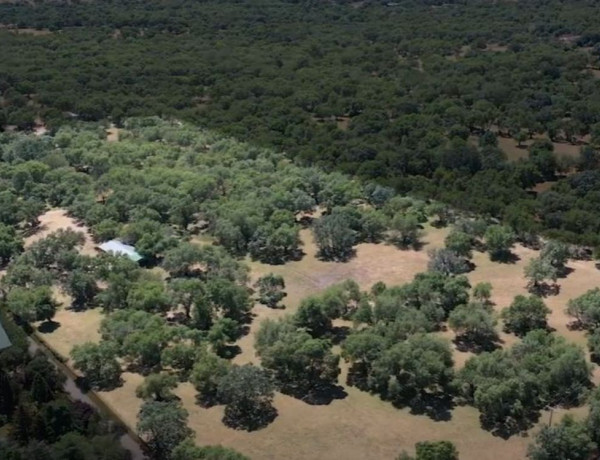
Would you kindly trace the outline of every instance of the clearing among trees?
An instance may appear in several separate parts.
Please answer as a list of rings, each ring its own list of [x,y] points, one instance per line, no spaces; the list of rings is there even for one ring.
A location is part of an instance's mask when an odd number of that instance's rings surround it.
[[[167,449],[150,427],[167,417],[177,439],[187,437],[187,425],[199,444],[220,444],[258,458],[393,458],[421,441],[452,440],[463,459],[523,458],[531,441],[517,433],[536,434],[549,418],[545,401],[553,402],[553,411],[585,419],[587,388],[600,381],[600,375],[586,350],[586,328],[592,332],[597,312],[594,291],[600,280],[595,263],[562,243],[541,241],[490,220],[459,214],[444,205],[396,195],[390,189],[283,163],[275,154],[153,118],[131,121],[119,143],[108,142],[102,132],[60,130],[55,136],[67,155],[89,141],[89,166],[73,155],[82,171],[45,180],[73,181],[72,193],[54,201],[59,204],[22,229],[29,236],[20,244],[18,232],[3,229],[8,265],[2,282],[7,294],[7,307],[17,316],[34,324],[40,337],[69,364],[132,429],[139,429],[156,449]],[[541,363],[534,380],[536,395],[524,395],[507,380],[485,379],[486,366],[505,365],[507,374],[526,382],[534,371],[513,361],[525,353],[536,354],[530,361]],[[96,252],[94,242],[117,238],[134,246],[145,258],[141,266],[128,259]],[[511,390],[511,404],[485,400]],[[494,391],[475,393],[483,380],[491,383]],[[138,169],[120,168],[123,161],[141,162]],[[566,305],[584,295],[577,308],[566,312]],[[202,201],[187,200],[187,192],[205,197]],[[264,184],[260,199],[255,195],[258,182]],[[92,182],[90,168],[103,179]],[[569,379],[559,378],[563,364]]]

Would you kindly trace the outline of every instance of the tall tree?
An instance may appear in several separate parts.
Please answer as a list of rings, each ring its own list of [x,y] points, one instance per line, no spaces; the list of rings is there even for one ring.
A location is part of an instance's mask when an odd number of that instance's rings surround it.
[[[149,448],[152,458],[163,460],[170,460],[172,452],[179,444],[192,435],[192,431],[187,426],[187,422],[188,412],[177,402],[153,401],[146,401],[142,406],[138,415],[137,429],[140,435],[146,442]]]
[[[226,404],[223,422],[230,426],[250,431],[264,426],[274,419],[276,412],[272,404],[274,393],[274,386],[266,372],[262,369],[249,364],[242,366],[233,366],[229,371],[220,381],[218,387],[219,399]]]

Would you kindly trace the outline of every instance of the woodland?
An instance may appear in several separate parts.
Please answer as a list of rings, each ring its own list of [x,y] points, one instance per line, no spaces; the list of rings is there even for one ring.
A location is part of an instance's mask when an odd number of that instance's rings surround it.
[[[89,338],[83,319],[72,332],[78,339],[60,358],[79,375],[84,388],[106,396],[127,386],[131,374],[140,379],[127,403],[140,401],[134,426],[151,458],[170,460],[245,459],[245,450],[206,444],[189,420],[218,408],[222,425],[237,432],[258,433],[279,424],[282,396],[313,406],[332,405],[357,389],[409,416],[449,422],[459,406],[476,411],[477,429],[507,442],[530,433],[526,455],[533,459],[589,459],[600,447],[600,397],[594,372],[600,359],[600,290],[587,280],[558,308],[552,300],[600,256],[600,28],[596,1],[489,2],[484,0],[383,2],[127,0],[123,1],[0,3],[0,263],[2,267],[0,313],[14,346],[0,352],[0,455],[12,460],[28,458],[126,459],[114,429],[96,411],[67,399],[61,375],[42,355],[30,355],[23,331],[41,337],[64,332],[57,315],[96,312],[100,317]],[[343,266],[356,260],[361,249],[383,246],[413,259],[427,253],[427,265],[397,284],[319,281],[319,289],[304,292],[292,309],[289,292],[299,288],[277,270],[306,259],[313,242],[316,261]],[[397,447],[398,460],[457,460],[462,439],[441,439],[435,436]],[[496,303],[497,280],[472,281],[473,272],[487,264],[500,279],[519,262],[521,287],[504,305]],[[114,239],[135,247],[143,262],[99,252],[95,246]],[[45,233],[40,219],[54,210],[62,212],[79,225]],[[553,425],[538,422],[557,407],[568,412]],[[443,228],[442,245],[431,245],[426,235]],[[249,336],[253,360],[237,361]],[[192,387],[195,400],[186,406],[181,389]],[[558,313],[567,317],[559,334],[555,326]],[[259,308],[279,314],[257,320]],[[273,268],[257,275],[256,266]]]
[[[600,142],[599,57],[600,36],[595,2],[538,0],[523,2],[456,1],[346,2],[253,1],[249,2],[46,2],[0,4],[2,49],[0,125],[28,129],[41,122],[53,129],[76,118],[86,120],[112,119],[117,125],[127,116],[174,116],[257,145],[273,147],[300,162],[371,179],[405,193],[437,199],[469,211],[502,219],[522,234],[542,232],[554,238],[594,247],[599,243],[597,151]],[[522,160],[514,162],[501,141],[513,139]],[[581,158],[556,153],[566,143],[582,150]],[[539,183],[551,183],[541,194],[534,191]]]

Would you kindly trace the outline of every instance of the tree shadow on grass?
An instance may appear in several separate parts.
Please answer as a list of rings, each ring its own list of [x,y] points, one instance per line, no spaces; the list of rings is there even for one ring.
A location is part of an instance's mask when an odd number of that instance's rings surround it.
[[[348,395],[344,388],[340,385],[328,384],[323,384],[308,391],[304,391],[292,389],[285,389],[284,394],[286,394],[302,401],[310,405],[329,405],[332,401],[337,400],[345,399]]]
[[[277,409],[270,404],[264,404],[262,407],[252,411],[251,413],[241,414],[234,413],[227,405],[222,421],[227,426],[234,429],[249,431],[255,431],[263,428],[273,422],[278,415]]]
[[[500,348],[504,342],[497,336],[491,337],[484,339],[478,339],[472,338],[464,334],[457,336],[453,341],[458,351],[465,352],[471,352],[477,354],[484,352],[490,352]]]
[[[570,274],[574,272],[574,269],[570,267],[566,266],[564,266],[557,270],[557,274],[558,278],[562,279],[567,278]]]
[[[430,243],[420,240],[411,242],[393,241],[391,243],[394,247],[400,250],[409,250],[420,251]]]
[[[346,326],[334,326],[331,330],[330,335],[332,344],[337,345],[344,341],[350,333],[350,327]]]
[[[217,396],[215,395],[203,395],[199,393],[197,393],[195,397],[196,404],[203,408],[208,409],[215,406],[220,404],[220,402]]]
[[[547,283],[543,282],[536,285],[528,286],[527,288],[530,293],[537,295],[544,298],[551,296],[557,296],[560,292],[560,286],[556,283]]]
[[[496,436],[506,440],[515,434],[522,433],[532,428],[539,419],[540,415],[540,411],[532,411],[527,416],[520,420],[516,420],[512,419],[508,420],[503,423],[487,421],[483,415],[480,415],[480,424],[483,429],[490,432],[494,436]]]
[[[522,259],[516,254],[510,251],[500,253],[496,254],[490,256],[490,260],[494,262],[506,264],[515,264]]]
[[[567,329],[571,331],[585,331],[587,330],[587,326],[579,320],[577,319],[570,322],[566,325]]]
[[[342,263],[347,262],[356,256],[356,249],[352,248],[352,249],[343,254],[323,254],[320,250],[317,254],[317,259],[321,261],[328,262],[337,262]]]
[[[93,390],[98,391],[110,391],[114,390],[123,386],[124,382],[122,378],[120,377],[116,380],[101,387],[94,388],[85,377],[76,377],[74,382],[78,389],[84,394],[89,392]]]
[[[448,421],[452,419],[452,410],[456,405],[452,395],[444,393],[445,394],[429,394],[422,396],[416,400],[412,401],[408,404],[411,414],[420,415],[425,415],[435,421]]]
[[[222,358],[227,359],[232,359],[234,358],[242,352],[241,348],[237,345],[233,344],[235,345],[226,345],[224,346],[220,349],[219,350],[217,354]]]
[[[52,333],[55,331],[60,327],[61,327],[61,323],[60,322],[49,320],[51,321],[46,321],[40,324],[37,329],[39,333],[46,334]]]

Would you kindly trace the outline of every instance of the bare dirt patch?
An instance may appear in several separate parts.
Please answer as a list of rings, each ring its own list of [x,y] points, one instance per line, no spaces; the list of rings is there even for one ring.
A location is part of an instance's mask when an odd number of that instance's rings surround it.
[[[106,130],[106,140],[109,142],[117,142],[119,141],[119,137],[120,131],[115,125],[111,123],[110,127]]]
[[[75,231],[83,232],[85,237],[85,242],[80,252],[83,254],[92,256],[98,254],[95,245],[87,227],[75,221],[72,217],[68,216],[67,211],[63,209],[52,209],[39,216],[39,225],[34,233],[25,239],[25,248],[36,242],[48,236],[48,235],[61,229],[65,229],[69,228]]]

